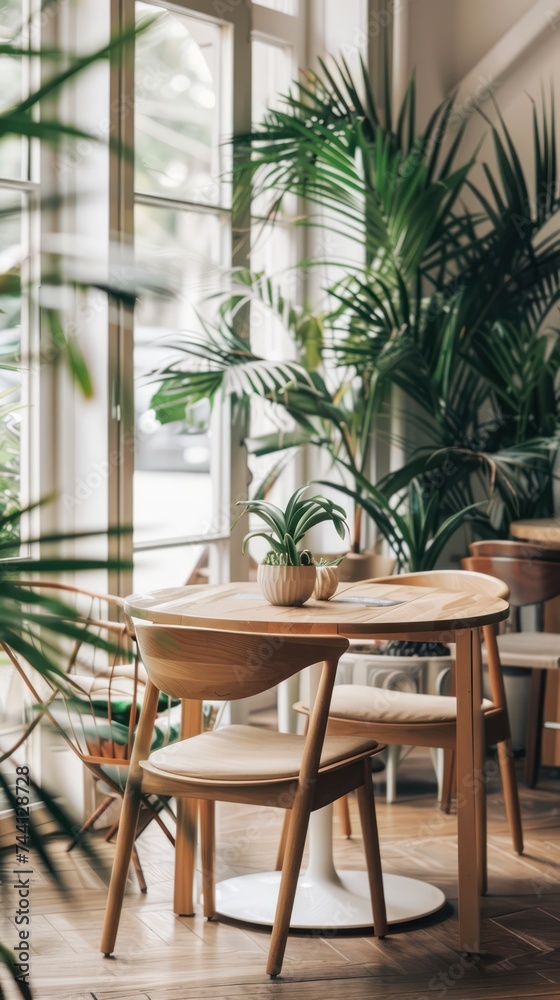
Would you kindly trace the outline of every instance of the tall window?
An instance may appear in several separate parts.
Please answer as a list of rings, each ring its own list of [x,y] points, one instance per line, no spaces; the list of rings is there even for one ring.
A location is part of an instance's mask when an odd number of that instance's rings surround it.
[[[0,366],[0,515],[27,505],[30,499],[29,479],[31,466],[30,432],[34,419],[31,394],[32,348],[38,341],[37,316],[31,305],[32,253],[36,248],[36,232],[38,228],[38,178],[32,173],[30,141],[17,137],[8,137],[0,142]],[[21,735],[29,706],[25,690],[7,656],[0,652],[0,745],[6,750]],[[29,59],[0,56],[0,110],[9,109],[28,95],[30,70]],[[29,7],[21,0],[3,0],[0,22],[0,44],[13,43],[27,49],[29,41]],[[26,741],[16,754],[15,759],[20,764],[25,762],[30,751],[30,741]],[[0,794],[0,836],[7,803]],[[14,555],[19,552],[18,528],[14,527]]]
[[[172,6],[158,1],[136,3],[136,17],[156,20],[137,40],[135,58],[135,95],[134,244],[137,263],[160,271],[175,290],[170,299],[144,292],[135,312],[134,331],[135,460],[133,477],[134,589],[144,590],[184,583],[209,545],[218,555],[228,543],[234,475],[243,483],[250,476],[240,434],[236,435],[217,412],[212,419],[202,403],[184,417],[162,427],[156,420],[149,402],[158,385],[148,376],[176,355],[173,346],[176,335],[200,330],[201,319],[212,318],[217,306],[208,297],[226,287],[232,263],[249,263],[250,244],[252,268],[281,272],[295,261],[294,242],[286,217],[270,227],[251,245],[248,232],[242,260],[232,245],[231,193],[228,172],[230,154],[227,141],[234,131],[262,118],[265,108],[287,90],[298,67],[298,0],[253,5],[251,34],[247,5],[222,5],[204,0],[190,0]],[[255,346],[272,353],[285,350],[270,319],[255,317]],[[255,232],[265,212],[264,205],[254,205]],[[262,463],[251,468],[254,477],[266,471]]]
[[[3,277],[0,304],[0,514],[16,505],[25,505],[29,499],[29,429],[31,421],[29,391],[30,377],[21,373],[23,368],[27,369],[32,331],[30,325],[30,258],[38,216],[34,209],[37,192],[36,177],[32,176],[29,140],[17,137],[8,137],[0,142],[0,273]],[[4,56],[0,60],[0,109],[9,108],[26,96],[28,91],[29,60]],[[26,46],[29,40],[28,20],[29,12],[23,0],[7,0],[3,5],[0,29],[0,42],[14,42]]]
[[[297,306],[302,299],[301,273],[295,270],[300,242],[299,235],[292,222],[297,211],[296,199],[284,199],[282,211],[269,222],[269,207],[274,198],[274,192],[254,198],[252,208],[252,235],[251,264],[253,271],[270,277],[285,298]],[[252,48],[253,87],[252,116],[254,124],[259,125],[269,108],[282,109],[283,100],[299,70],[293,46],[271,41],[265,37],[253,37]],[[253,349],[264,358],[279,360],[293,354],[293,345],[281,322],[269,308],[254,302],[251,317],[251,338]],[[266,482],[277,502],[285,502],[295,486],[294,454],[282,453],[259,457],[251,454],[249,464],[255,490]],[[293,425],[279,409],[274,412],[262,402],[253,400],[250,436],[258,436],[293,430]],[[251,552],[258,558],[264,545],[260,539],[253,542]],[[278,469],[282,469],[282,477],[277,477]]]
[[[185,582],[201,553],[203,546],[192,541],[207,533],[215,501],[210,470],[210,433],[207,428],[209,415],[204,404],[181,420],[163,426],[157,423],[149,403],[156,386],[147,376],[171,356],[174,337],[200,328],[200,313],[209,313],[208,296],[221,287],[224,273],[231,263],[230,188],[223,178],[225,165],[224,140],[232,131],[231,112],[225,95],[231,92],[229,34],[226,26],[186,14],[163,10],[153,4],[137,3],[137,17],[157,17],[155,24],[137,39],[135,93],[135,244],[137,261],[161,272],[176,290],[172,299],[144,293],[136,311],[134,346],[135,378],[135,446],[134,499],[135,589]]]

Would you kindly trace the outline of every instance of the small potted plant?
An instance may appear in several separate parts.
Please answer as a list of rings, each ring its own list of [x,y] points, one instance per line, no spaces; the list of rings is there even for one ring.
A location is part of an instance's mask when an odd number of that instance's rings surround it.
[[[307,532],[320,523],[331,522],[342,540],[348,528],[344,509],[327,498],[317,495],[310,497],[303,496],[309,486],[298,488],[290,498],[284,511],[270,502],[259,500],[238,501],[238,505],[245,508],[243,513],[255,514],[267,525],[267,530],[255,530],[248,532],[243,541],[243,552],[252,538],[264,537],[271,548],[258,568],[257,580],[264,596],[272,605],[299,606],[311,597],[317,582],[317,570],[312,553],[307,549],[299,549]]]
[[[329,560],[322,557],[316,564],[316,583],[313,592],[313,597],[317,600],[327,601],[333,596],[337,589],[339,581],[338,567],[345,557],[343,554],[340,558]]]

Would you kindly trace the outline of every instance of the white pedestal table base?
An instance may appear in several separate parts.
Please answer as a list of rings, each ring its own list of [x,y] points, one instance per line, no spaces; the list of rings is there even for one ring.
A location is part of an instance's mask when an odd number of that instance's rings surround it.
[[[373,923],[367,875],[366,871],[342,871],[334,878],[323,879],[311,877],[306,873],[300,875],[290,926],[294,929],[347,929],[372,927]],[[281,876],[279,871],[235,877],[221,882],[216,886],[216,911],[223,916],[246,922],[268,926],[273,924]],[[445,904],[445,897],[442,891],[428,883],[407,877],[384,874],[384,887],[389,925],[419,919],[435,912]]]

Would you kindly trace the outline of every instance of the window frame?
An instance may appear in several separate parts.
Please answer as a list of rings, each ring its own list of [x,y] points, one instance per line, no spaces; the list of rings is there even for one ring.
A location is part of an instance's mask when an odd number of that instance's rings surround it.
[[[136,552],[204,544],[209,547],[210,579],[247,579],[249,562],[241,553],[242,525],[229,532],[235,501],[247,498],[249,475],[247,455],[243,442],[246,432],[242,416],[235,416],[230,405],[216,411],[210,470],[214,492],[214,516],[216,528],[204,535],[197,534],[135,542],[131,533],[110,536],[110,556],[131,563]],[[301,3],[298,17],[254,5],[248,0],[224,0],[223,5],[211,0],[150,0],[159,7],[222,24],[231,31],[231,67],[225,67],[224,77],[233,80],[232,118],[233,134],[239,134],[251,128],[252,64],[251,53],[253,39],[291,49],[297,66],[304,60],[308,10]],[[127,58],[116,61],[111,72],[111,113],[113,134],[119,137],[110,162],[110,229],[117,250],[134,246],[134,206],[136,202],[199,212],[227,213],[231,219],[231,262],[234,267],[250,267],[251,214],[249,209],[242,218],[234,217],[229,207],[201,205],[184,199],[166,199],[158,195],[135,194],[133,157],[123,157],[123,149],[134,149],[134,107],[127,95],[134,95],[134,57],[130,53]],[[133,310],[120,305],[109,323],[109,454],[118,453],[122,458],[109,476],[109,525],[116,528],[133,524],[134,424]],[[112,0],[112,30],[125,31],[134,24],[135,0]],[[132,570],[112,571],[109,588],[119,593],[129,593],[132,588]],[[124,99],[131,111],[125,116],[118,113]],[[242,242],[236,237],[240,230],[247,236]]]
[[[22,176],[18,178],[0,176],[0,190],[20,195],[21,207],[21,226],[23,267],[21,271],[20,338],[21,372],[20,406],[25,415],[21,425],[20,443],[19,490],[21,506],[25,508],[39,498],[39,422],[36,405],[39,399],[40,312],[38,304],[38,291],[40,283],[40,267],[42,240],[40,166],[40,150],[38,140],[30,137],[20,141],[26,144],[25,161],[22,154]],[[38,16],[40,9],[38,0],[22,0],[22,30],[28,23],[27,41],[29,49],[38,49],[41,42]],[[38,60],[22,56],[22,94],[27,95],[33,87],[40,85],[42,71]],[[37,515],[25,515],[21,521],[22,537],[26,538],[39,524]],[[26,559],[27,553],[22,550],[21,557]]]

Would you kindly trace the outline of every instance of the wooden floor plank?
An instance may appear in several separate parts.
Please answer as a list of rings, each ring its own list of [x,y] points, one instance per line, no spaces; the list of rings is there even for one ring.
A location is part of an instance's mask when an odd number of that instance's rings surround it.
[[[426,751],[415,751],[407,760],[397,802],[387,807],[383,801],[383,775],[375,778],[383,863],[386,871],[429,880],[442,888],[449,899],[445,909],[431,918],[391,932],[383,942],[361,932],[321,935],[291,934],[282,979],[271,984],[263,973],[270,935],[266,929],[205,920],[199,906],[194,918],[179,918],[172,913],[174,850],[154,823],[139,839],[139,852],[148,885],[148,895],[140,894],[134,874],[129,877],[115,959],[107,960],[98,951],[106,897],[106,884],[114,847],[97,838],[99,858],[91,865],[76,850],[67,855],[65,841],[54,841],[51,846],[68,888],[61,894],[35,859],[32,883],[32,958],[35,995],[39,1000],[213,1000],[247,997],[251,1000],[323,1000],[325,993],[338,1000],[375,1000],[382,997],[415,1000],[440,996],[461,1000],[560,997],[560,858],[558,781],[545,775],[537,790],[520,789],[528,850],[522,859],[512,854],[499,784],[491,777],[489,803],[489,892],[483,902],[483,954],[475,959],[463,958],[455,948],[457,929],[456,885],[457,841],[456,817],[443,815],[435,806],[433,778]],[[217,877],[273,868],[282,815],[278,810],[223,805],[218,808]],[[0,939],[8,946],[15,944],[14,895],[10,888],[12,855],[0,855]],[[340,867],[365,868],[355,798],[351,797],[352,839],[344,838],[335,822],[335,860]],[[16,1000],[12,986],[6,987],[7,1000]]]

